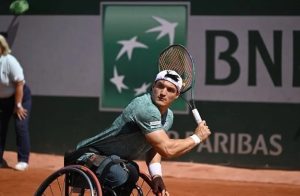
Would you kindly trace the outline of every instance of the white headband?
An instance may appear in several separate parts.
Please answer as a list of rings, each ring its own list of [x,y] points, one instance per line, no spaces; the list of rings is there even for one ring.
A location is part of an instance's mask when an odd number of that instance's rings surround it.
[[[156,77],[155,81],[160,80],[166,80],[170,82],[175,85],[179,93],[182,87],[183,82],[182,79],[178,73],[172,70],[164,70],[160,72],[159,72]]]

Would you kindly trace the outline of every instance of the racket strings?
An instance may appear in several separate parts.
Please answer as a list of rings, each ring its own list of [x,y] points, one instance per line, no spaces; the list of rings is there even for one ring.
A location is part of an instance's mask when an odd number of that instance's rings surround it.
[[[183,86],[181,90],[181,93],[183,93],[190,89],[192,85],[193,81],[193,63],[192,59],[189,54],[183,47],[179,46],[173,46],[168,48],[161,54],[161,55],[159,59],[159,64],[160,70],[166,70],[168,69],[176,71],[182,78],[183,80]]]

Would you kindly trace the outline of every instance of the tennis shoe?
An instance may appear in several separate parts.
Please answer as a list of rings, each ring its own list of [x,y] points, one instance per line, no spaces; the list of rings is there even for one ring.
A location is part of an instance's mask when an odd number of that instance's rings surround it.
[[[27,170],[29,166],[28,163],[24,162],[18,162],[15,167],[15,169],[19,171],[23,171]]]

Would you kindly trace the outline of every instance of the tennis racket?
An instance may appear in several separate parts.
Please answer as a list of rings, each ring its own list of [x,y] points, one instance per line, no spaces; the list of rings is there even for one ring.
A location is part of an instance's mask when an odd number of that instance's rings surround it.
[[[194,97],[195,77],[195,71],[194,62],[192,57],[184,46],[176,44],[175,45],[171,45],[161,52],[158,63],[159,71],[168,70],[173,70],[177,72],[182,78],[183,82],[183,85],[180,93],[180,97],[187,103],[190,108],[197,123],[201,123],[202,119],[195,105]],[[190,91],[191,98],[189,102],[184,96],[181,96],[186,92]]]

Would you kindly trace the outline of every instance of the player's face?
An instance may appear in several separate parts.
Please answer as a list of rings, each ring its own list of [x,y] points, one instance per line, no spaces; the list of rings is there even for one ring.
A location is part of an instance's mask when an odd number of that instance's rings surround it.
[[[167,108],[169,107],[174,100],[178,98],[179,94],[175,85],[168,81],[164,80],[159,80],[153,85],[152,92],[152,99],[158,107]]]

